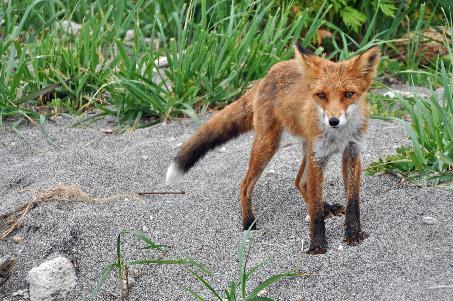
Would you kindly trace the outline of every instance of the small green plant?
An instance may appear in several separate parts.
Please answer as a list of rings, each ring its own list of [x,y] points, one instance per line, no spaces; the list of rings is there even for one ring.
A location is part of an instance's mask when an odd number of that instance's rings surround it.
[[[453,112],[450,107],[450,105],[442,106],[438,98],[434,96],[428,100],[416,98],[414,106],[409,105],[409,101],[399,97],[400,102],[404,104],[406,112],[408,113],[412,122],[412,125],[405,121],[401,120],[402,123],[410,137],[412,146],[407,146],[399,147],[396,154],[370,164],[366,171],[370,174],[375,174],[381,172],[388,172],[404,176],[413,183],[424,186],[429,184],[436,185],[453,181]]]
[[[214,300],[223,301],[272,301],[275,299],[263,296],[268,287],[277,282],[285,278],[294,277],[302,277],[308,275],[304,273],[284,273],[272,275],[263,281],[257,286],[255,288],[249,289],[247,285],[250,279],[266,262],[257,265],[251,268],[248,267],[248,262],[253,246],[253,241],[250,237],[251,228],[253,227],[254,222],[243,235],[238,254],[239,264],[239,278],[235,281],[231,281],[229,285],[226,289],[220,290],[217,289],[204,278],[201,274],[190,268],[187,269],[203,287],[207,289]],[[185,289],[198,301],[202,301],[213,300],[205,297],[191,289],[186,287]]]
[[[142,232],[140,231],[134,230],[132,231],[122,231],[118,233],[116,243],[116,259],[103,270],[97,285],[93,292],[94,296],[96,296],[109,277],[112,272],[116,270],[120,289],[120,298],[127,298],[129,290],[128,277],[128,272],[129,266],[136,265],[193,265],[204,271],[204,268],[193,260],[189,258],[185,259],[162,259],[158,258],[154,259],[148,259],[128,260],[121,251],[121,239],[125,234],[130,234],[146,243],[143,249],[149,250],[153,250],[161,252],[165,252],[169,247],[164,245],[157,244]]]

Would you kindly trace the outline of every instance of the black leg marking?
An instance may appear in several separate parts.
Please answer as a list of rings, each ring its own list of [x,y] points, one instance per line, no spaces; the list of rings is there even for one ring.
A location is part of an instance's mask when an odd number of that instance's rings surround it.
[[[349,245],[357,245],[369,236],[366,233],[361,231],[360,218],[360,211],[359,207],[358,196],[352,195],[348,202],[346,209],[345,218],[345,242]]]
[[[245,231],[249,229],[252,224],[255,220],[255,219],[253,215],[251,216],[247,216],[243,222],[243,230]],[[252,227],[251,230],[256,230],[256,222],[255,222]]]
[[[314,255],[319,254],[323,254],[327,252],[327,245],[325,233],[325,225],[324,218],[322,215],[321,217],[317,217],[312,223],[310,220],[311,232],[311,244],[309,249],[306,254],[310,254]]]
[[[324,218],[330,218],[334,216],[340,216],[345,214],[345,209],[343,205],[337,203],[330,205],[329,203],[325,202],[324,203]]]

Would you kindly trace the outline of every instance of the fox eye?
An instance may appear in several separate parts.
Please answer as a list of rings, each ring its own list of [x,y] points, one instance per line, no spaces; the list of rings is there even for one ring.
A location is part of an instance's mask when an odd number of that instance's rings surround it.
[[[354,94],[354,92],[345,92],[344,95],[345,98],[351,98]]]
[[[318,93],[316,94],[319,99],[325,99],[326,97],[325,93],[321,92],[322,93]]]

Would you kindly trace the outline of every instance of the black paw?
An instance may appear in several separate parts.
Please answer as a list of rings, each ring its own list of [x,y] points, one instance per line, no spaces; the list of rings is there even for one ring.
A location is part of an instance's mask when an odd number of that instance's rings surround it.
[[[360,244],[361,242],[367,238],[368,238],[368,234],[362,231],[358,231],[350,234],[347,233],[345,236],[344,242],[349,245],[352,246],[356,246]]]
[[[331,205],[325,202],[324,203],[324,218],[329,218],[335,216],[340,216],[345,214],[345,207],[342,205],[337,203]]]
[[[251,230],[255,230],[257,229],[256,224],[254,217],[249,217],[251,218],[247,218],[244,222],[243,220],[243,230],[245,231],[249,230],[249,227]]]
[[[311,255],[315,255],[324,254],[327,252],[327,248],[324,246],[319,246],[315,245],[315,246],[312,245],[306,253]]]

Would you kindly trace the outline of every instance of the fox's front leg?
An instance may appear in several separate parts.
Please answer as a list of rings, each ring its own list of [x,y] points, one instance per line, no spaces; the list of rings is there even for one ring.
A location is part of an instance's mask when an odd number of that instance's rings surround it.
[[[310,237],[310,247],[307,253],[312,254],[324,254],[327,250],[327,245],[325,233],[324,210],[324,206],[322,198],[323,180],[323,164],[315,161],[312,153],[309,153],[307,160],[307,194],[306,192],[309,219]]]
[[[342,166],[343,179],[344,183],[346,200],[345,219],[345,242],[350,245],[355,245],[359,243],[368,236],[365,233],[361,231],[360,214],[360,188],[361,166],[360,153],[359,146],[354,142],[350,142],[345,148],[343,153]]]

